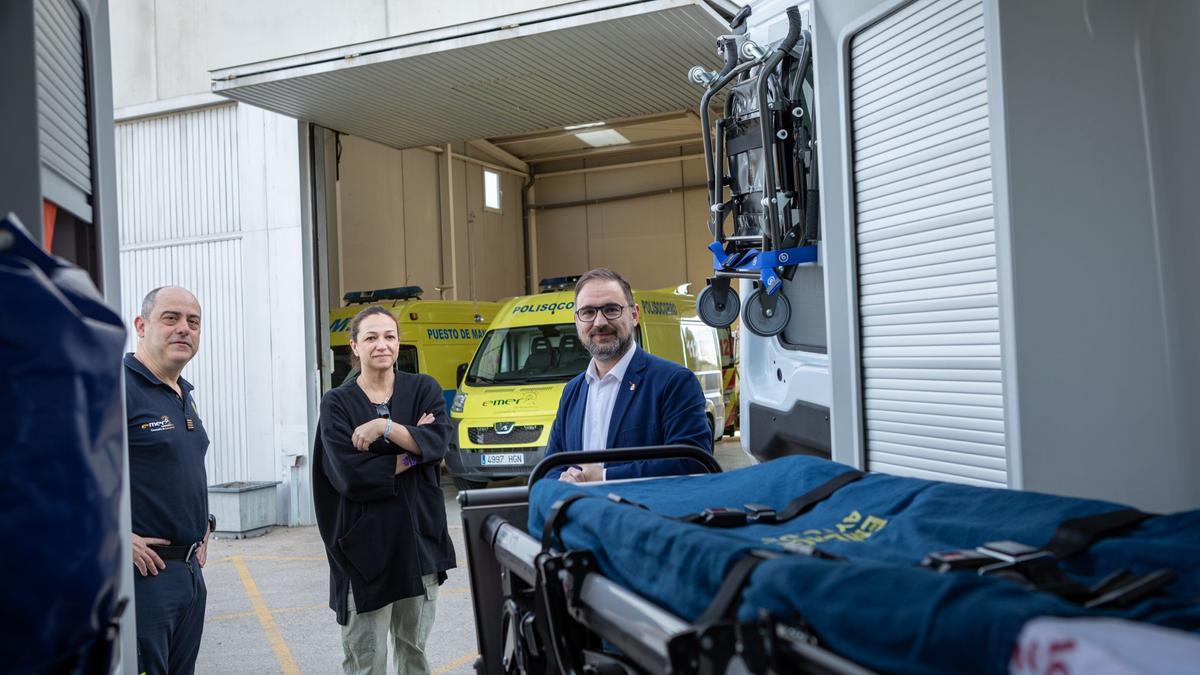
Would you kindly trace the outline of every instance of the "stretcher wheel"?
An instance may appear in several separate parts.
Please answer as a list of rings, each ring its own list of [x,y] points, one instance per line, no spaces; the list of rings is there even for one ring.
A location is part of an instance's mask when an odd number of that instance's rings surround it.
[[[762,303],[767,298],[761,289],[751,294],[747,300],[742,315],[747,328],[756,335],[764,337],[772,337],[781,333],[790,319],[791,310],[789,300],[781,293],[777,295],[774,310],[769,317]]]
[[[725,328],[731,325],[737,318],[740,309],[740,301],[736,292],[729,288],[726,294],[726,301],[723,307],[718,306],[716,296],[711,287],[704,287],[697,297],[697,311],[704,323],[715,328]]]

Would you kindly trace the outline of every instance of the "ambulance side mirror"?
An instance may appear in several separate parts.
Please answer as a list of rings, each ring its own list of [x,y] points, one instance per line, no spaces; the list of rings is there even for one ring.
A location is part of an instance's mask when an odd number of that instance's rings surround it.
[[[456,387],[461,387],[464,378],[468,368],[470,364],[462,363],[458,365],[456,373]]]

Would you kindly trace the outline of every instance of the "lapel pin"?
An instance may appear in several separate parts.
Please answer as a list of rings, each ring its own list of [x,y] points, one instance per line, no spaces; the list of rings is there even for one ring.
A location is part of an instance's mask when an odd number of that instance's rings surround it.
[[[636,382],[630,382],[629,386],[629,390],[632,392],[635,391],[636,387]]]

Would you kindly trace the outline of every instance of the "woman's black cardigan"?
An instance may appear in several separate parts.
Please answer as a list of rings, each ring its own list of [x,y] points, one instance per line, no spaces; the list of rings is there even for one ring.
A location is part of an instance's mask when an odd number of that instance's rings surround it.
[[[360,425],[378,416],[376,407],[353,380],[327,392],[322,399],[312,466],[315,513],[330,565],[330,607],[336,612],[338,624],[346,625],[349,619],[347,589],[353,592],[356,611],[362,613],[376,610],[397,600],[425,594],[421,576],[436,573],[440,584],[446,577],[445,571],[456,566],[456,557],[448,531],[439,469],[453,430],[440,385],[429,375],[396,372],[394,390],[389,403],[391,420],[406,426],[421,451],[418,465],[395,476],[398,447],[378,440],[367,453],[354,449],[350,434]],[[415,426],[417,420],[428,411],[436,417],[432,424]]]

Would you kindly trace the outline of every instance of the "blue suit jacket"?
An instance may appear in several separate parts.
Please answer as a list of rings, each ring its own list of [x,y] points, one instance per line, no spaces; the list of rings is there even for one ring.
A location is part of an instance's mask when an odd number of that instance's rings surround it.
[[[690,445],[712,453],[712,438],[707,420],[704,394],[694,373],[678,364],[647,353],[639,348],[629,364],[615,401],[608,431],[607,449],[678,444]],[[582,372],[567,384],[562,395],[545,454],[581,450],[588,385]],[[681,459],[605,463],[607,479],[615,479],[695,473],[705,470],[694,460]],[[548,473],[548,478],[557,478],[564,468],[556,468]]]

